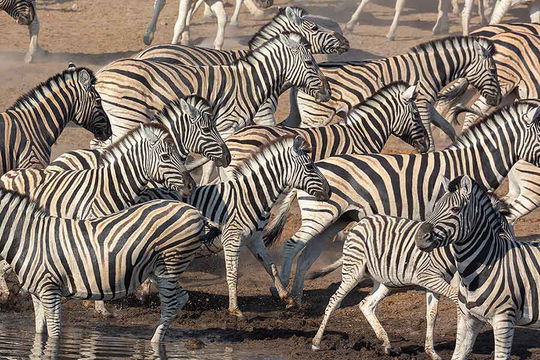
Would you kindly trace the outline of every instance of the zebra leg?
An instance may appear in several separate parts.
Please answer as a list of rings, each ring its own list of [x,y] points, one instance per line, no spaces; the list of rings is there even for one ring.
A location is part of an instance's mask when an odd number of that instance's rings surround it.
[[[395,32],[397,28],[399,20],[399,16],[400,16],[405,4],[405,0],[397,0],[396,3],[395,8],[395,12],[392,24],[386,37],[389,41],[393,41],[395,37]]]
[[[438,14],[435,26],[433,27],[432,32],[434,34],[443,34],[448,33],[449,29],[448,13],[450,9],[451,4],[450,0],[439,0],[438,7]]]
[[[159,324],[157,327],[151,340],[152,344],[163,341],[166,332],[177,313],[178,304],[177,279],[173,278],[169,278],[157,277],[157,282],[159,290],[161,315],[160,316]]]
[[[11,269],[10,265],[4,260],[0,260],[0,302],[5,302],[9,299],[10,291],[9,287],[6,280],[8,273]]]
[[[238,19],[243,0],[236,0],[235,7],[230,23],[231,26],[238,26]]]
[[[376,316],[375,311],[380,301],[381,301],[390,293],[390,289],[383,284],[374,282],[374,287],[368,296],[360,302],[359,307],[366,319],[373,329],[378,339],[382,341],[385,353],[389,355],[395,355],[400,354],[398,350],[392,348],[388,335]]]
[[[36,13],[34,21],[28,26],[30,41],[29,47],[28,51],[25,56],[25,63],[31,63],[34,56],[40,49],[38,42],[38,38],[40,27],[40,23],[37,17],[37,13]],[[35,1],[34,4],[35,7]]]
[[[529,10],[530,18],[531,22],[536,23],[540,23],[540,0],[535,0],[530,6]]]
[[[487,19],[485,15],[485,7],[484,0],[477,0],[478,12],[480,19],[481,24],[483,25],[487,24]]]
[[[179,11],[177,20],[174,27],[174,33],[173,38],[171,44],[178,44],[179,40],[180,40],[180,36],[183,36],[184,30],[187,29],[186,22],[187,22],[188,14],[190,11],[191,0],[180,0],[179,5]],[[183,43],[185,42],[182,41],[182,45],[188,45]],[[188,31],[190,30],[185,30]]]
[[[262,232],[257,232],[259,233],[254,234],[250,240],[247,244],[248,248],[257,260],[262,263],[266,271],[271,277],[275,288],[281,300],[285,300],[288,294],[285,288],[282,284],[279,276],[277,268],[264,243],[262,239]]]
[[[364,8],[371,0],[362,0],[359,4],[356,10],[349,21],[346,25],[345,32],[352,32],[355,26],[358,22],[359,17],[361,14]]]
[[[484,323],[470,315],[467,309],[465,313],[458,311],[458,321],[456,341],[456,346],[451,360],[466,360],[471,352],[478,334],[484,325]]]
[[[514,334],[515,318],[513,314],[505,313],[507,314],[502,314],[493,319],[492,323],[494,335],[495,348],[495,352],[494,359],[511,359],[511,351],[513,339]]]
[[[492,13],[491,19],[490,21],[490,25],[499,24],[504,16],[512,6],[512,1],[514,0],[501,0],[496,3],[496,4]]]
[[[47,290],[40,292],[42,293],[39,297],[40,302],[45,314],[47,330],[49,337],[59,337],[61,330],[61,299],[59,291],[56,288],[51,290]]]
[[[426,333],[425,344],[424,348],[427,355],[433,360],[441,360],[441,358],[436,352],[434,348],[434,331],[438,314],[439,294],[431,291],[426,291]]]
[[[94,306],[95,312],[105,317],[114,317],[114,313],[113,313],[106,308],[104,301],[95,301]]]
[[[217,28],[216,37],[214,43],[214,48],[217,50],[221,50],[223,46],[224,42],[225,29],[227,21],[227,16],[225,11],[224,6],[222,1],[217,1],[210,6],[212,10],[216,16],[217,20]]]
[[[264,11],[258,8],[256,4],[252,1],[254,0],[244,0],[244,4],[251,14],[252,15],[256,18],[260,18],[264,16]]]
[[[458,0],[452,0],[451,3],[452,7],[452,11],[453,15],[458,16],[460,12],[459,9],[459,4]],[[466,1],[468,0],[464,0]]]
[[[166,2],[166,0],[155,0],[154,5],[154,12],[151,20],[148,26],[145,34],[143,40],[146,45],[150,45],[153,41],[158,19],[161,12]]]
[[[226,272],[226,277],[229,293],[229,303],[228,312],[236,317],[243,318],[243,315],[238,306],[237,295],[238,268],[239,258],[239,254],[243,238],[242,234],[236,231],[228,231],[225,229],[222,234],[222,241],[225,260]]]
[[[474,0],[465,0],[464,7],[462,13],[462,28],[463,36],[467,36],[469,33],[469,27],[470,19],[472,15],[472,11],[473,5]],[[480,0],[480,4],[482,1],[484,0]]]
[[[189,299],[189,295],[187,291],[181,287],[182,286],[177,285],[177,291],[176,295],[177,299],[177,311],[182,310],[184,306],[185,306]]]
[[[47,326],[44,309],[38,297],[34,295],[32,295],[32,299],[34,308],[35,320],[35,330],[36,334],[46,334],[47,332]]]
[[[320,349],[320,343],[327,324],[334,311],[340,306],[342,301],[348,294],[360,281],[364,276],[366,267],[364,263],[359,263],[352,262],[348,264],[344,263],[342,269],[342,280],[339,287],[330,299],[326,308],[323,319],[317,332],[312,341],[312,350],[316,351]]]

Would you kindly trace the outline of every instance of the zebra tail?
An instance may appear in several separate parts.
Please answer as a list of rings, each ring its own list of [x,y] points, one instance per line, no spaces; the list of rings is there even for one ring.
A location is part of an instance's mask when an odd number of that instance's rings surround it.
[[[205,234],[201,236],[201,241],[205,244],[209,244],[213,243],[214,239],[220,235],[221,233],[220,228],[215,224],[206,218],[204,218],[204,226],[206,229]]]
[[[264,243],[267,248],[273,246],[281,234],[285,226],[291,206],[293,202],[296,197],[296,190],[292,190],[285,195],[281,202],[277,207],[278,208],[277,212],[273,218],[268,222],[263,231],[263,239]]]
[[[311,280],[326,276],[327,275],[334,271],[343,265],[343,256],[340,257],[340,258],[331,264],[317,271],[311,272],[307,274],[306,279]]]

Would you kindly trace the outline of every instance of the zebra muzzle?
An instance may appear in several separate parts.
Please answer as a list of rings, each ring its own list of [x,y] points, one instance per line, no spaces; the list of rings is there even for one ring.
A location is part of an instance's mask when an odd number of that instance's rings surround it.
[[[415,243],[418,248],[423,251],[431,252],[435,246],[433,235],[432,232],[434,226],[430,223],[424,222],[420,227],[417,232],[415,236]]]

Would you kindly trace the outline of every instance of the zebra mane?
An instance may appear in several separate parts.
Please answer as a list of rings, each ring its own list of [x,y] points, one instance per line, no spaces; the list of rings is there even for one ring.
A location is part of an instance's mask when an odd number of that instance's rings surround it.
[[[114,162],[116,155],[120,153],[124,153],[126,149],[131,147],[131,144],[136,143],[142,138],[141,132],[146,128],[152,128],[160,130],[166,134],[164,141],[169,143],[174,147],[174,140],[166,126],[162,124],[155,122],[146,123],[131,130],[115,142],[103,150],[98,159],[98,165],[102,166],[108,163]]]
[[[161,123],[160,119],[166,119],[168,123],[169,115],[170,111],[177,112],[183,115],[185,114],[181,110],[180,99],[176,99],[165,104],[163,108],[154,116],[153,121],[157,121]],[[197,95],[190,95],[183,98],[187,103],[193,107],[201,112],[207,111],[212,113],[212,109],[210,105],[207,100]]]
[[[279,19],[284,18],[284,22],[289,22],[287,17],[286,12],[287,7],[280,7],[277,13],[270,22],[262,26],[252,37],[248,43],[248,46],[251,50],[260,46],[265,42],[270,39],[274,37],[284,31],[282,30]],[[299,7],[294,7],[290,6],[289,8],[299,16],[303,17],[309,14],[306,10]]]
[[[396,81],[388,84],[381,88],[362,102],[354,106],[349,112],[349,114],[354,113],[352,112],[362,113],[365,111],[364,107],[371,105],[373,102],[375,106],[376,105],[386,98],[390,92],[393,96],[394,91],[395,92],[401,93],[407,89],[410,85],[403,81]],[[343,121],[347,122],[351,120],[349,115]]]
[[[230,166],[233,175],[232,178],[237,178],[244,175],[249,175],[258,170],[262,166],[267,164],[269,158],[273,157],[273,149],[280,148],[278,151],[279,152],[292,146],[294,140],[297,135],[295,134],[288,134],[267,143],[263,146],[255,153],[250,157],[243,161],[236,164],[231,164]]]
[[[264,49],[272,47],[277,43],[281,43],[280,36],[281,35],[277,35],[267,41],[262,45],[253,50],[249,50],[243,57],[236,60],[233,64],[236,65],[240,62],[245,61],[249,62],[251,58],[252,59],[256,59],[256,54],[264,52]],[[291,32],[285,31],[280,34],[289,36],[294,34],[299,37],[299,41],[302,46],[310,49],[311,45],[302,35],[296,32]]]
[[[485,55],[491,57],[496,53],[495,47],[492,41],[488,39],[480,37],[470,36],[451,36],[443,38],[432,40],[415,46],[410,49],[410,52],[420,53],[421,52],[438,51],[436,47],[446,48],[450,45],[454,44],[458,44],[462,47],[469,47],[476,42],[480,44],[486,51]]]
[[[27,195],[14,191],[3,188],[0,188],[0,203],[5,201],[6,206],[25,206],[29,211],[38,216],[47,216],[51,217],[49,211],[45,208],[40,207],[37,203],[31,200]],[[4,199],[7,195],[8,199]]]
[[[16,101],[8,110],[12,110],[21,106],[24,106],[29,100],[34,99],[38,102],[40,97],[46,97],[46,91],[54,92],[54,88],[60,85],[68,82],[74,80],[75,76],[73,75],[78,75],[80,71],[85,70],[90,74],[92,84],[95,84],[96,79],[94,73],[90,69],[83,67],[78,67],[76,68],[69,68],[60,73],[53,76],[36,86],[25,94],[19,97]]]

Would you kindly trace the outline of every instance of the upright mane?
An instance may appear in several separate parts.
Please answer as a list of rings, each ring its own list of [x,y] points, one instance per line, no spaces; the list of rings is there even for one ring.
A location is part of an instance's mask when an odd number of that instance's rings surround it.
[[[258,54],[264,53],[264,49],[270,48],[281,42],[280,36],[276,35],[262,45],[254,49],[250,49],[243,57],[236,60],[234,64],[237,64],[242,61],[249,61],[253,59],[257,58]],[[309,43],[302,35],[296,32],[282,32],[283,35],[295,36],[299,37],[297,39],[301,45],[309,49],[311,45]]]
[[[242,162],[230,165],[234,179],[244,175],[250,175],[253,171],[257,171],[260,167],[268,164],[268,160],[272,157],[276,149],[279,153],[291,147],[296,136],[296,134],[288,134],[284,136],[267,143],[259,149],[259,151],[255,153],[250,157]]]
[[[174,141],[168,129],[162,124],[155,122],[146,123],[141,127],[137,127],[131,130],[115,142],[103,150],[99,157],[98,162],[99,166],[102,166],[108,163],[114,162],[116,155],[124,153],[126,149],[131,148],[131,146],[139,141],[143,137],[142,134],[145,128],[154,128],[160,130],[166,134],[165,141],[169,143],[174,146]]]
[[[356,112],[361,114],[368,110],[366,107],[375,106],[383,101],[387,99],[387,93],[395,94],[399,94],[404,92],[410,85],[403,81],[396,81],[386,85],[360,103],[356,105],[350,110],[349,114]],[[348,117],[343,121],[347,122],[351,116],[346,116]]]
[[[90,69],[83,67],[65,69],[64,71],[55,75],[44,81],[23,95],[19,97],[16,101],[8,110],[12,110],[21,106],[23,106],[32,100],[39,102],[41,97],[47,97],[48,92],[54,92],[56,88],[60,87],[70,81],[74,80],[74,75],[78,75],[81,70],[86,70],[90,75],[92,84],[95,84],[96,79],[94,73]]]
[[[289,19],[287,18],[286,11],[287,7],[279,7],[277,14],[273,17],[271,21],[261,27],[252,37],[248,43],[248,48],[253,49],[259,47],[266,41],[282,32],[283,33],[282,22],[289,22]],[[291,5],[290,9],[297,15],[301,17],[308,15],[307,11],[299,7],[292,7]]]
[[[472,46],[475,42],[480,44],[483,48],[488,51],[484,54],[487,56],[493,56],[495,53],[495,47],[492,41],[488,39],[479,37],[471,36],[451,36],[440,39],[437,39],[422,43],[411,48],[410,51],[415,53],[437,51],[448,48],[449,45],[458,45],[463,48],[467,48]]]

